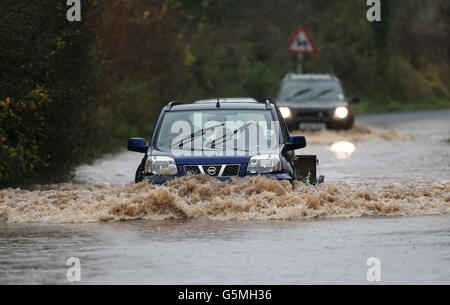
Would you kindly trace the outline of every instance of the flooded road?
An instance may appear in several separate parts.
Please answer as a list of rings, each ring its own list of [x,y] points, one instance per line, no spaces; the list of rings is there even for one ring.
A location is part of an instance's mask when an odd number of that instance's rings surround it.
[[[338,132],[333,136],[328,134],[325,141],[320,137],[316,137],[322,142],[329,141],[324,144],[316,144],[308,146],[306,153],[318,152],[321,165],[320,170],[327,178],[327,182],[366,183],[406,183],[412,181],[419,183],[438,183],[450,180],[450,111],[441,111],[416,112],[356,117],[356,124],[374,129],[376,131],[367,134],[365,130],[354,135],[340,137]]]
[[[222,284],[368,283],[366,262],[369,257],[378,257],[382,264],[382,283],[450,283],[450,110],[366,116],[357,117],[355,130],[344,132],[306,132],[308,147],[302,153],[319,155],[319,174],[325,175],[326,183],[318,188],[299,184],[292,185],[261,178],[241,180],[225,184],[208,178],[180,179],[162,187],[128,184],[133,179],[135,169],[141,158],[139,154],[127,152],[111,155],[77,169],[75,183],[36,187],[35,191],[13,190],[0,190],[0,283],[66,283],[67,258],[75,256],[82,261],[82,283]]]
[[[156,222],[124,222],[92,224],[71,224],[55,225],[31,224],[1,225],[3,250],[1,256],[0,283],[67,283],[65,259],[75,256],[81,259],[81,283],[134,284],[317,284],[347,283],[352,284],[370,283],[366,280],[366,262],[369,257],[379,257],[382,264],[382,283],[449,283],[450,273],[450,232],[448,215],[431,217],[338,219],[291,221],[240,221],[218,222],[203,220],[166,221]]]

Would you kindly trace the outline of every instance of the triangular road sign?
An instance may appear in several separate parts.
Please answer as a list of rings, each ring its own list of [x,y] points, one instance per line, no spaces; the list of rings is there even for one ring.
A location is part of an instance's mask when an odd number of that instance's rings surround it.
[[[316,53],[316,49],[306,29],[302,26],[301,26],[294,37],[291,41],[288,47],[289,52],[300,53],[305,53],[312,54]]]

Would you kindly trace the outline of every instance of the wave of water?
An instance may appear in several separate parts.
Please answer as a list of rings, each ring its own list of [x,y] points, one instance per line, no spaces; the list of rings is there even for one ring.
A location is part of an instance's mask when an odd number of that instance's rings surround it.
[[[323,184],[319,186],[312,186],[297,182],[292,183],[260,177],[237,179],[227,182],[221,182],[208,176],[186,176],[174,180],[161,187],[144,183],[119,186],[108,184],[103,185],[63,184],[44,186],[39,186],[34,190],[8,189],[0,190],[0,221],[13,223],[20,222],[59,223],[117,221],[144,219],[149,220],[195,218],[202,217],[215,220],[246,219],[268,220],[273,219],[297,219],[315,217],[350,217],[400,215],[433,215],[450,213],[450,182],[432,185],[418,185],[412,182],[405,185],[396,184],[374,185]]]
[[[341,130],[337,131],[324,129],[317,131],[296,131],[292,134],[305,135],[308,144],[331,144],[340,141],[358,142],[369,141],[391,141],[398,140],[403,141],[418,138],[418,136],[405,133],[399,133],[393,130],[380,130],[373,128],[359,125],[355,125],[351,130]]]

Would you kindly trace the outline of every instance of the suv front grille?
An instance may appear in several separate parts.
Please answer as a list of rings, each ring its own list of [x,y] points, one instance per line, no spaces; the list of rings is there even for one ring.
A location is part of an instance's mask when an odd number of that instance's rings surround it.
[[[186,174],[199,174],[201,173],[199,167],[196,165],[187,165],[185,166],[184,166]]]
[[[206,174],[212,177],[229,177],[238,176],[240,168],[240,164],[226,164],[224,165],[185,165],[184,168],[187,175],[191,174],[192,175],[202,174]]]
[[[240,167],[240,165],[227,165],[224,170],[222,174],[222,176],[227,177],[238,176]]]
[[[314,110],[310,109],[312,110],[296,110],[294,113],[295,117],[302,118],[319,118],[317,119],[325,118],[329,117],[329,110]]]

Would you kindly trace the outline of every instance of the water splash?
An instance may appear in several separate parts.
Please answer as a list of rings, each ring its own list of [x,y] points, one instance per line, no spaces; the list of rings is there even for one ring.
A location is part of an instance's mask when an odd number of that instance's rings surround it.
[[[356,142],[371,141],[382,141],[405,140],[409,140],[417,138],[417,136],[409,134],[401,134],[391,130],[380,130],[363,126],[356,125],[351,129],[338,131],[325,129],[318,131],[296,131],[292,134],[305,135],[308,144],[331,144],[340,141],[346,141],[354,143]]]
[[[131,184],[125,186],[65,184],[37,186],[35,190],[7,189],[0,191],[0,220],[6,222],[70,223],[79,222],[121,221],[143,219],[150,220],[194,218],[202,217],[214,220],[247,219],[267,220],[272,219],[295,219],[315,217],[350,217],[400,215],[433,215],[450,213],[450,182],[425,186],[412,183],[407,184],[369,185],[325,184],[318,186],[311,186],[296,182],[292,184],[286,181],[279,181],[262,177],[244,178],[226,182],[222,182],[207,176],[191,176],[178,178],[162,186],[150,185],[145,183]]]

